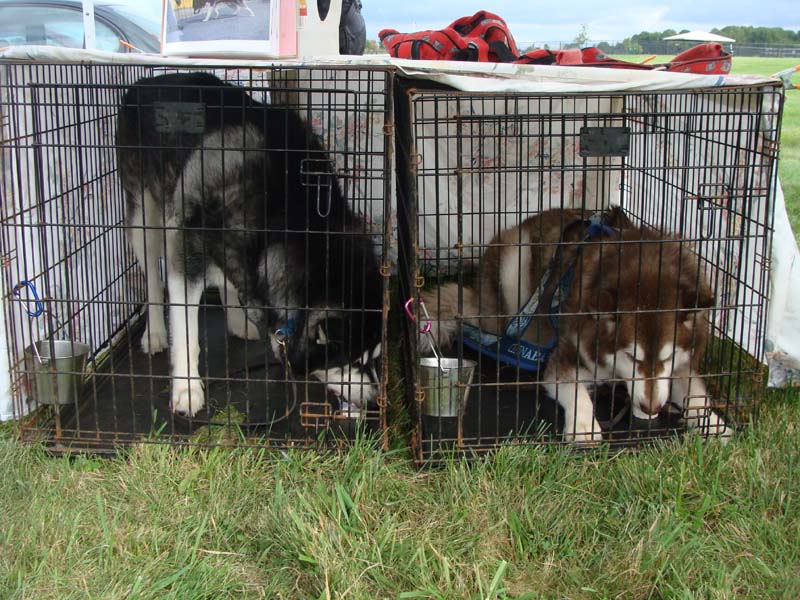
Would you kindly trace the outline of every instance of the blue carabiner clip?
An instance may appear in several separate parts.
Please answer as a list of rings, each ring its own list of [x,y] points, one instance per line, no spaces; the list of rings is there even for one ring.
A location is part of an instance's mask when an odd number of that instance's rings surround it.
[[[37,309],[35,311],[31,311],[26,307],[26,311],[29,317],[37,317],[44,313],[44,307],[38,295],[36,288],[33,283],[27,280],[22,280],[13,288],[13,293],[16,297],[20,297],[20,291],[23,287],[27,287],[32,295]]]

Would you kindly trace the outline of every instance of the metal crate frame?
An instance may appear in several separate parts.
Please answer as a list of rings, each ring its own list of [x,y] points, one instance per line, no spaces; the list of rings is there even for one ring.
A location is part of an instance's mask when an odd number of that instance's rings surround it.
[[[738,426],[755,418],[763,390],[763,358],[766,329],[773,208],[783,91],[780,85],[665,91],[556,94],[463,92],[399,81],[395,95],[398,123],[409,124],[397,134],[399,261],[401,299],[419,299],[420,292],[450,278],[463,290],[491,236],[475,224],[484,216],[494,217],[492,234],[550,207],[583,207],[587,216],[606,207],[612,197],[638,225],[666,232],[691,231],[685,240],[699,246],[700,261],[712,274],[712,286],[718,301],[712,320],[713,348],[706,357],[704,373],[710,374],[730,422]],[[516,400],[503,408],[482,406],[481,392],[492,383],[472,384],[468,406],[480,405],[470,417],[447,418],[422,415],[425,392],[419,378],[420,334],[416,324],[406,320],[404,330],[405,395],[413,417],[413,452],[418,464],[428,464],[453,456],[477,456],[506,444],[563,444],[559,436],[539,431],[540,411],[524,425],[515,421],[513,430],[502,431],[503,411],[519,411],[525,401],[538,405],[548,398],[539,388],[524,401],[519,369],[516,373]],[[636,446],[683,430],[671,422],[636,429],[628,417],[628,434],[614,436],[613,447]],[[535,162],[525,162],[524,153],[534,144],[542,146]],[[463,361],[465,354],[461,334],[451,356]],[[468,358],[494,366],[493,361],[467,351]],[[614,137],[621,130],[628,134],[622,142]],[[583,137],[601,132],[597,140]],[[425,319],[417,307],[416,320]],[[560,192],[551,203],[552,189]]]
[[[139,442],[206,445],[239,445],[274,448],[338,447],[363,430],[375,432],[387,446],[386,399],[388,364],[386,351],[380,356],[377,401],[357,419],[336,409],[319,390],[319,383],[303,376],[295,382],[296,422],[280,431],[273,425],[249,427],[223,410],[231,398],[220,402],[217,419],[180,419],[165,409],[163,387],[169,383],[162,364],[169,358],[157,355],[133,361],[130,348],[142,329],[144,283],[123,230],[123,199],[114,152],[115,119],[123,92],[140,77],[179,71],[209,71],[275,103],[290,105],[310,122],[336,163],[334,168],[346,199],[369,220],[382,280],[381,341],[386,349],[392,236],[391,185],[393,143],[393,69],[380,67],[308,66],[221,67],[216,65],[186,67],[157,65],[46,64],[4,60],[0,64],[0,112],[3,116],[1,152],[3,201],[1,222],[3,275],[2,292],[14,410],[21,439],[42,441],[54,451],[113,453],[118,447]],[[91,347],[85,379],[73,406],[39,405],[32,397],[22,352],[35,340],[49,338],[85,339]],[[29,321],[25,311],[32,306],[29,294],[14,295],[15,286],[26,279],[40,287],[45,314]],[[127,389],[127,405],[115,399]],[[211,293],[202,304],[218,304]],[[267,373],[259,381],[281,380]],[[146,390],[134,393],[135,381]],[[225,386],[231,375],[218,376]],[[136,397],[146,406],[135,409]]]

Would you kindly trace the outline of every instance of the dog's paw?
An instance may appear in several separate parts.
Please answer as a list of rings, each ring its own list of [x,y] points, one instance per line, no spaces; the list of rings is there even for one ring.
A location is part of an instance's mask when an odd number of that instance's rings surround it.
[[[145,329],[141,341],[141,346],[142,352],[148,355],[156,354],[165,350],[168,346],[168,334],[164,328],[151,327],[148,325]]]
[[[712,436],[713,435],[719,438],[720,442],[724,445],[728,443],[731,439],[733,435],[733,429],[724,424],[722,421],[721,424],[717,432],[712,432]]]
[[[565,423],[564,432],[564,440],[583,446],[592,446],[601,443],[603,439],[600,425],[594,417],[584,419],[577,419],[574,423],[569,420]]]
[[[346,366],[323,370],[318,370],[311,373],[311,377],[325,383],[328,391],[339,399],[343,411],[348,407],[367,408],[368,404],[376,399],[379,391],[378,386],[370,380],[369,376],[360,369],[352,366]]]
[[[711,410],[700,408],[687,409],[686,422],[688,426],[695,429],[703,436],[713,438],[719,438],[722,444],[726,444],[733,435],[733,429],[727,426],[724,419]]]
[[[170,410],[175,414],[187,417],[194,417],[204,406],[205,402],[202,382],[198,380],[173,380]]]
[[[227,329],[230,334],[238,338],[246,340],[255,341],[260,339],[259,330],[255,323],[247,319],[247,313],[244,309],[236,307],[228,307],[226,310],[226,315]]]
[[[339,410],[341,415],[353,419],[357,418],[362,417],[361,406],[347,402],[344,398],[339,397],[340,406]]]

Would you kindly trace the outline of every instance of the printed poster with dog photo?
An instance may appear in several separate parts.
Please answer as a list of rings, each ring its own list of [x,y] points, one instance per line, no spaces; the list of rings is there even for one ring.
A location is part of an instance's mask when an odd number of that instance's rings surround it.
[[[295,55],[296,43],[291,43],[296,30],[294,0],[164,0],[163,7],[162,40],[162,55],[203,57],[212,56],[284,57]]]

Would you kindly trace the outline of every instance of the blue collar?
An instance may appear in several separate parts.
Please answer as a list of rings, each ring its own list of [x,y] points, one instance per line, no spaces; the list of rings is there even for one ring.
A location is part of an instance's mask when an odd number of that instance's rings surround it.
[[[286,321],[285,325],[276,330],[276,333],[282,334],[287,339],[291,337],[294,333],[296,329],[297,324],[297,320],[294,318],[290,318]]]

